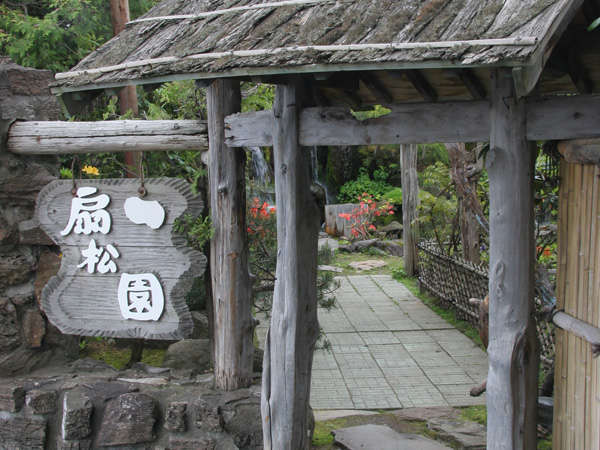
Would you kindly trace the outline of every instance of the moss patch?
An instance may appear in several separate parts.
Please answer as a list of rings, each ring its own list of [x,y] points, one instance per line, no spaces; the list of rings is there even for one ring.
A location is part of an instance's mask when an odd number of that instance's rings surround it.
[[[118,370],[122,370],[129,361],[131,354],[131,349],[127,347],[121,347],[115,344],[113,340],[91,338],[82,346],[81,357],[89,357],[106,363]],[[141,361],[151,366],[160,367],[162,364],[166,350],[160,349],[144,348]]]
[[[487,413],[486,406],[482,405],[477,405],[479,406],[474,406],[465,408],[461,411],[460,418],[463,420],[478,423],[482,425],[487,425]]]
[[[339,419],[327,420],[329,421],[316,422],[313,436],[312,445],[317,448],[323,450],[333,448],[334,438],[332,431],[336,429],[345,427],[347,422],[345,418],[337,418]]]
[[[373,275],[384,274],[391,275],[394,269],[398,268],[401,263],[401,259],[397,257],[365,253],[349,253],[337,251],[331,263],[330,264],[342,268],[344,273],[334,275],[356,275],[360,274],[369,275]],[[366,261],[374,259],[386,261],[386,266],[366,271],[357,271],[348,265],[352,262]]]

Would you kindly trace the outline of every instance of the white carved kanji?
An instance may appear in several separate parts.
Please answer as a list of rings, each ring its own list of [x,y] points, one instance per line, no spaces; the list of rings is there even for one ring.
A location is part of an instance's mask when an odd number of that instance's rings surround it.
[[[90,197],[91,195],[96,193],[98,189],[95,187],[81,187],[77,189],[76,196],[72,199],[69,220],[65,229],[60,232],[61,236],[66,236],[73,231],[77,234],[83,234],[88,235],[94,232],[99,232],[105,234],[109,232],[111,227],[111,215],[104,209],[110,203],[110,197],[105,194],[100,194],[96,196]]]
[[[109,272],[115,273],[117,269],[116,263],[111,259],[120,257],[118,250],[113,245],[109,244],[105,248],[101,247],[97,247],[95,240],[92,238],[87,248],[81,252],[84,259],[77,267],[80,268],[87,266],[87,272],[91,274],[97,271],[102,274]]]
[[[120,309],[123,318],[136,320],[147,321],[151,320],[157,321],[162,314],[164,307],[164,296],[161,284],[156,276],[151,273],[132,274],[124,273],[121,276],[118,289],[118,297]]]

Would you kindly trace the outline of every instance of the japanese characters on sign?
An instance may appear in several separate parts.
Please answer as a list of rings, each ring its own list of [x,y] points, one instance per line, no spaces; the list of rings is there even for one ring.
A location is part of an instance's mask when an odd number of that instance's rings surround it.
[[[173,232],[173,222],[183,214],[200,214],[203,205],[199,197],[193,194],[184,180],[164,178],[145,180],[147,196],[140,199],[137,194],[139,180],[83,180],[72,194],[72,181],[55,181],[46,186],[39,195],[36,210],[36,219],[42,228],[60,247],[62,258],[60,272],[49,281],[42,293],[42,306],[51,322],[65,333],[84,335],[162,339],[176,339],[189,336],[193,327],[191,316],[184,299],[195,278],[203,272],[206,262],[204,255],[187,247],[185,239]]]
[[[154,274],[149,273],[137,274],[122,273],[119,285],[117,298],[123,318],[137,320],[159,320],[164,308],[164,297],[161,284]],[[66,237],[70,232],[87,235],[91,233],[99,233],[106,234],[111,231],[111,217],[105,208],[110,204],[110,198],[106,193],[90,197],[99,190],[94,187],[79,187],[71,202],[70,215],[66,228],[60,234]],[[97,246],[96,242],[92,237],[87,248],[81,251],[83,261],[76,267],[86,269],[89,274],[97,273],[104,274],[108,272],[114,273],[118,271],[117,265],[113,259],[119,258],[119,251],[111,244],[107,244],[105,248]],[[154,229],[159,229],[164,220],[165,214],[163,207],[156,201],[147,202],[136,197],[130,197],[124,202],[125,216],[135,224],[145,224]]]

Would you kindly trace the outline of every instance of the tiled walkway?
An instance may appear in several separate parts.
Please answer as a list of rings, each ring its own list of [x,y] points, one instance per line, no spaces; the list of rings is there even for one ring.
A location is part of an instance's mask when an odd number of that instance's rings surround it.
[[[484,379],[487,372],[487,355],[465,336],[433,312],[403,286],[388,275],[340,277],[341,286],[336,292],[337,306],[329,311],[319,310],[319,321],[331,346],[326,350],[322,349],[315,352],[312,376],[311,404],[314,409],[382,409],[412,407],[459,406],[485,403],[485,395],[475,399],[469,396],[470,388]]]

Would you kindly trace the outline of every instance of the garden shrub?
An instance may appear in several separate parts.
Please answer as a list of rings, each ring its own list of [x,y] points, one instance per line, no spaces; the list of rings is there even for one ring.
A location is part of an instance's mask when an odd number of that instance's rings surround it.
[[[380,198],[393,187],[387,183],[387,171],[381,167],[374,172],[372,180],[365,167],[360,169],[357,179],[348,182],[341,186],[338,197],[339,203],[350,203],[355,202],[358,197],[364,193],[370,194],[372,196],[376,199]]]

